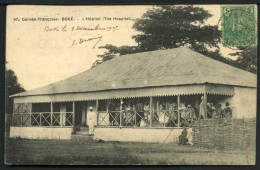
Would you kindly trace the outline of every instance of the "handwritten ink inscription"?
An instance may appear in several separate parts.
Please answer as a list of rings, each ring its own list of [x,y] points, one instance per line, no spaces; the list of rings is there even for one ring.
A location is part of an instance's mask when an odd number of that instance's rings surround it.
[[[103,37],[104,36],[99,36],[97,37],[89,38],[85,39],[81,38],[78,40],[73,40],[72,45],[71,44],[70,48],[77,45],[83,44],[83,43],[96,40],[95,44],[94,44],[93,48],[95,48],[98,43],[100,42]]]
[[[102,27],[98,24],[97,25],[93,27],[89,26],[73,26],[69,29],[67,25],[62,26],[58,26],[52,27],[48,25],[44,28],[44,32],[51,32],[68,31],[109,31],[113,32],[120,29],[119,28],[118,26],[114,26]]]
[[[65,32],[82,31],[99,31],[110,32],[114,32],[118,30],[119,30],[119,26],[109,26],[103,27],[99,25],[101,24],[98,24],[94,26],[70,26],[66,25],[60,26],[51,26],[49,25],[45,26],[44,30],[42,31],[47,32]],[[95,48],[100,41],[102,40],[103,36],[104,35],[97,34],[99,35],[88,38],[81,38],[76,40],[74,39],[69,47],[69,48],[83,44],[91,41],[95,41],[95,43],[93,47],[91,48]]]

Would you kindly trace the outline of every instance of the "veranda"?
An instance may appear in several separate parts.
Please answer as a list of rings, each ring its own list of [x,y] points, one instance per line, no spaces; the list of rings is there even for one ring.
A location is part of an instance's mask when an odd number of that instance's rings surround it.
[[[193,122],[199,119],[199,115],[201,96],[204,96],[205,102],[209,102],[215,105],[224,101],[230,96],[224,95],[217,95],[198,94],[194,95],[182,95],[154,97],[126,98],[102,100],[77,101],[69,102],[32,103],[14,103],[14,111],[12,121],[12,126],[33,127],[39,126],[40,127],[61,127],[63,128],[68,127],[72,128],[72,134],[76,131],[78,126],[87,126],[87,116],[88,108],[91,106],[97,114],[97,118],[96,123],[97,127],[109,127],[120,128],[124,127],[135,128],[182,128],[191,126]],[[204,118],[212,118],[212,113],[207,110],[206,103],[204,109],[206,114]]]

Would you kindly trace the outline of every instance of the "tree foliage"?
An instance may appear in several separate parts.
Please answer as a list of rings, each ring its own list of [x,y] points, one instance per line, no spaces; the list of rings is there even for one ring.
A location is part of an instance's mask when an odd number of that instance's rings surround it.
[[[236,62],[239,66],[240,68],[245,70],[256,74],[257,72],[257,46],[250,46],[252,47],[242,48],[240,47],[241,52],[238,52],[230,54],[231,55],[238,56]]]
[[[158,6],[149,10],[139,19],[135,21],[133,28],[140,33],[131,37],[137,42],[137,46],[123,46],[119,47],[109,44],[98,48],[106,49],[107,51],[103,54],[97,56],[101,59],[94,62],[93,67],[117,56],[127,54],[164,49],[174,48],[182,46],[186,46],[200,53],[217,60],[248,71],[254,72],[256,65],[256,61],[252,62],[250,68],[246,66],[249,59],[257,55],[253,51],[250,56],[245,56],[250,52],[238,53],[234,54],[240,56],[238,60],[236,61],[223,57],[220,52],[218,45],[221,39],[221,33],[216,26],[205,25],[205,21],[212,16],[209,12],[204,9],[199,7],[190,6]]]
[[[221,33],[217,30],[217,26],[212,26],[204,25],[206,20],[212,16],[210,13],[202,8],[191,6],[161,6],[148,10],[144,15],[134,23],[133,28],[141,33],[133,37],[138,44],[138,46],[142,51],[163,49],[174,48],[188,44],[192,46],[200,44],[200,46],[207,45],[211,47],[216,47],[220,40]]]
[[[204,51],[208,49],[207,47],[214,47],[218,48],[218,44],[220,40],[221,34],[217,29],[217,26],[209,26],[204,24],[206,20],[212,16],[210,13],[202,8],[191,6],[158,6],[149,10],[139,19],[134,22],[133,28],[140,33],[131,37],[139,44],[136,46],[125,46],[117,47],[110,44],[98,48],[108,49],[103,55],[97,55],[101,59],[96,61],[93,65],[98,65],[119,55],[129,54],[138,52],[151,51],[155,50],[164,49],[174,48],[186,45],[193,49],[197,51]],[[218,50],[215,52],[219,52]]]
[[[121,55],[131,54],[134,53],[141,52],[138,47],[134,46],[125,46],[117,47],[113,45],[109,44],[107,44],[107,45],[99,47],[101,49],[107,49],[107,53],[106,51],[104,54],[96,56],[102,59],[96,61],[93,65],[94,66],[95,66],[102,63],[115,57]]]
[[[13,109],[13,99],[11,98],[9,98],[9,96],[17,93],[25,91],[24,89],[18,81],[18,79],[13,70],[7,69],[9,70],[6,70],[5,88],[5,96],[6,110],[6,114],[11,114]]]

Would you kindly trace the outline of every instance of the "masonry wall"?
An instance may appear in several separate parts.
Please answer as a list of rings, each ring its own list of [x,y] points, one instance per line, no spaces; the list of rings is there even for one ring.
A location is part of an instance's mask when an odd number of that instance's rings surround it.
[[[56,128],[50,127],[12,127],[11,125],[10,130],[10,138],[17,138],[17,137],[29,139],[71,139],[72,127],[67,127],[63,128],[55,127]]]
[[[99,140],[97,139],[101,139],[105,141],[112,141],[133,142],[140,142],[159,143],[178,143],[178,139],[183,129],[182,128],[178,129],[168,129],[138,128],[100,128],[96,127],[95,130],[94,139]]]
[[[228,102],[229,102],[230,106],[232,109],[233,118],[239,118],[237,119],[244,118],[256,118],[256,112],[257,106],[256,108],[257,102],[257,92],[256,88],[237,87],[234,87],[234,96],[227,97],[220,99],[220,101],[218,103],[222,104],[222,108],[225,108],[225,103]]]
[[[237,118],[256,118],[257,102],[257,89],[255,88],[249,88],[239,87],[235,87],[235,94],[233,99],[235,104],[236,110]]]

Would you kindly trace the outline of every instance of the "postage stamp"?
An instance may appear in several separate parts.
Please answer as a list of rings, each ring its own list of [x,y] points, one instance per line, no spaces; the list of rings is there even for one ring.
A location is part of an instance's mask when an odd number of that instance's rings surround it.
[[[250,5],[242,6],[223,6],[221,7],[222,23],[222,31],[223,45],[229,47],[244,47],[248,46],[255,45],[257,40],[256,24],[256,11],[254,6]]]

